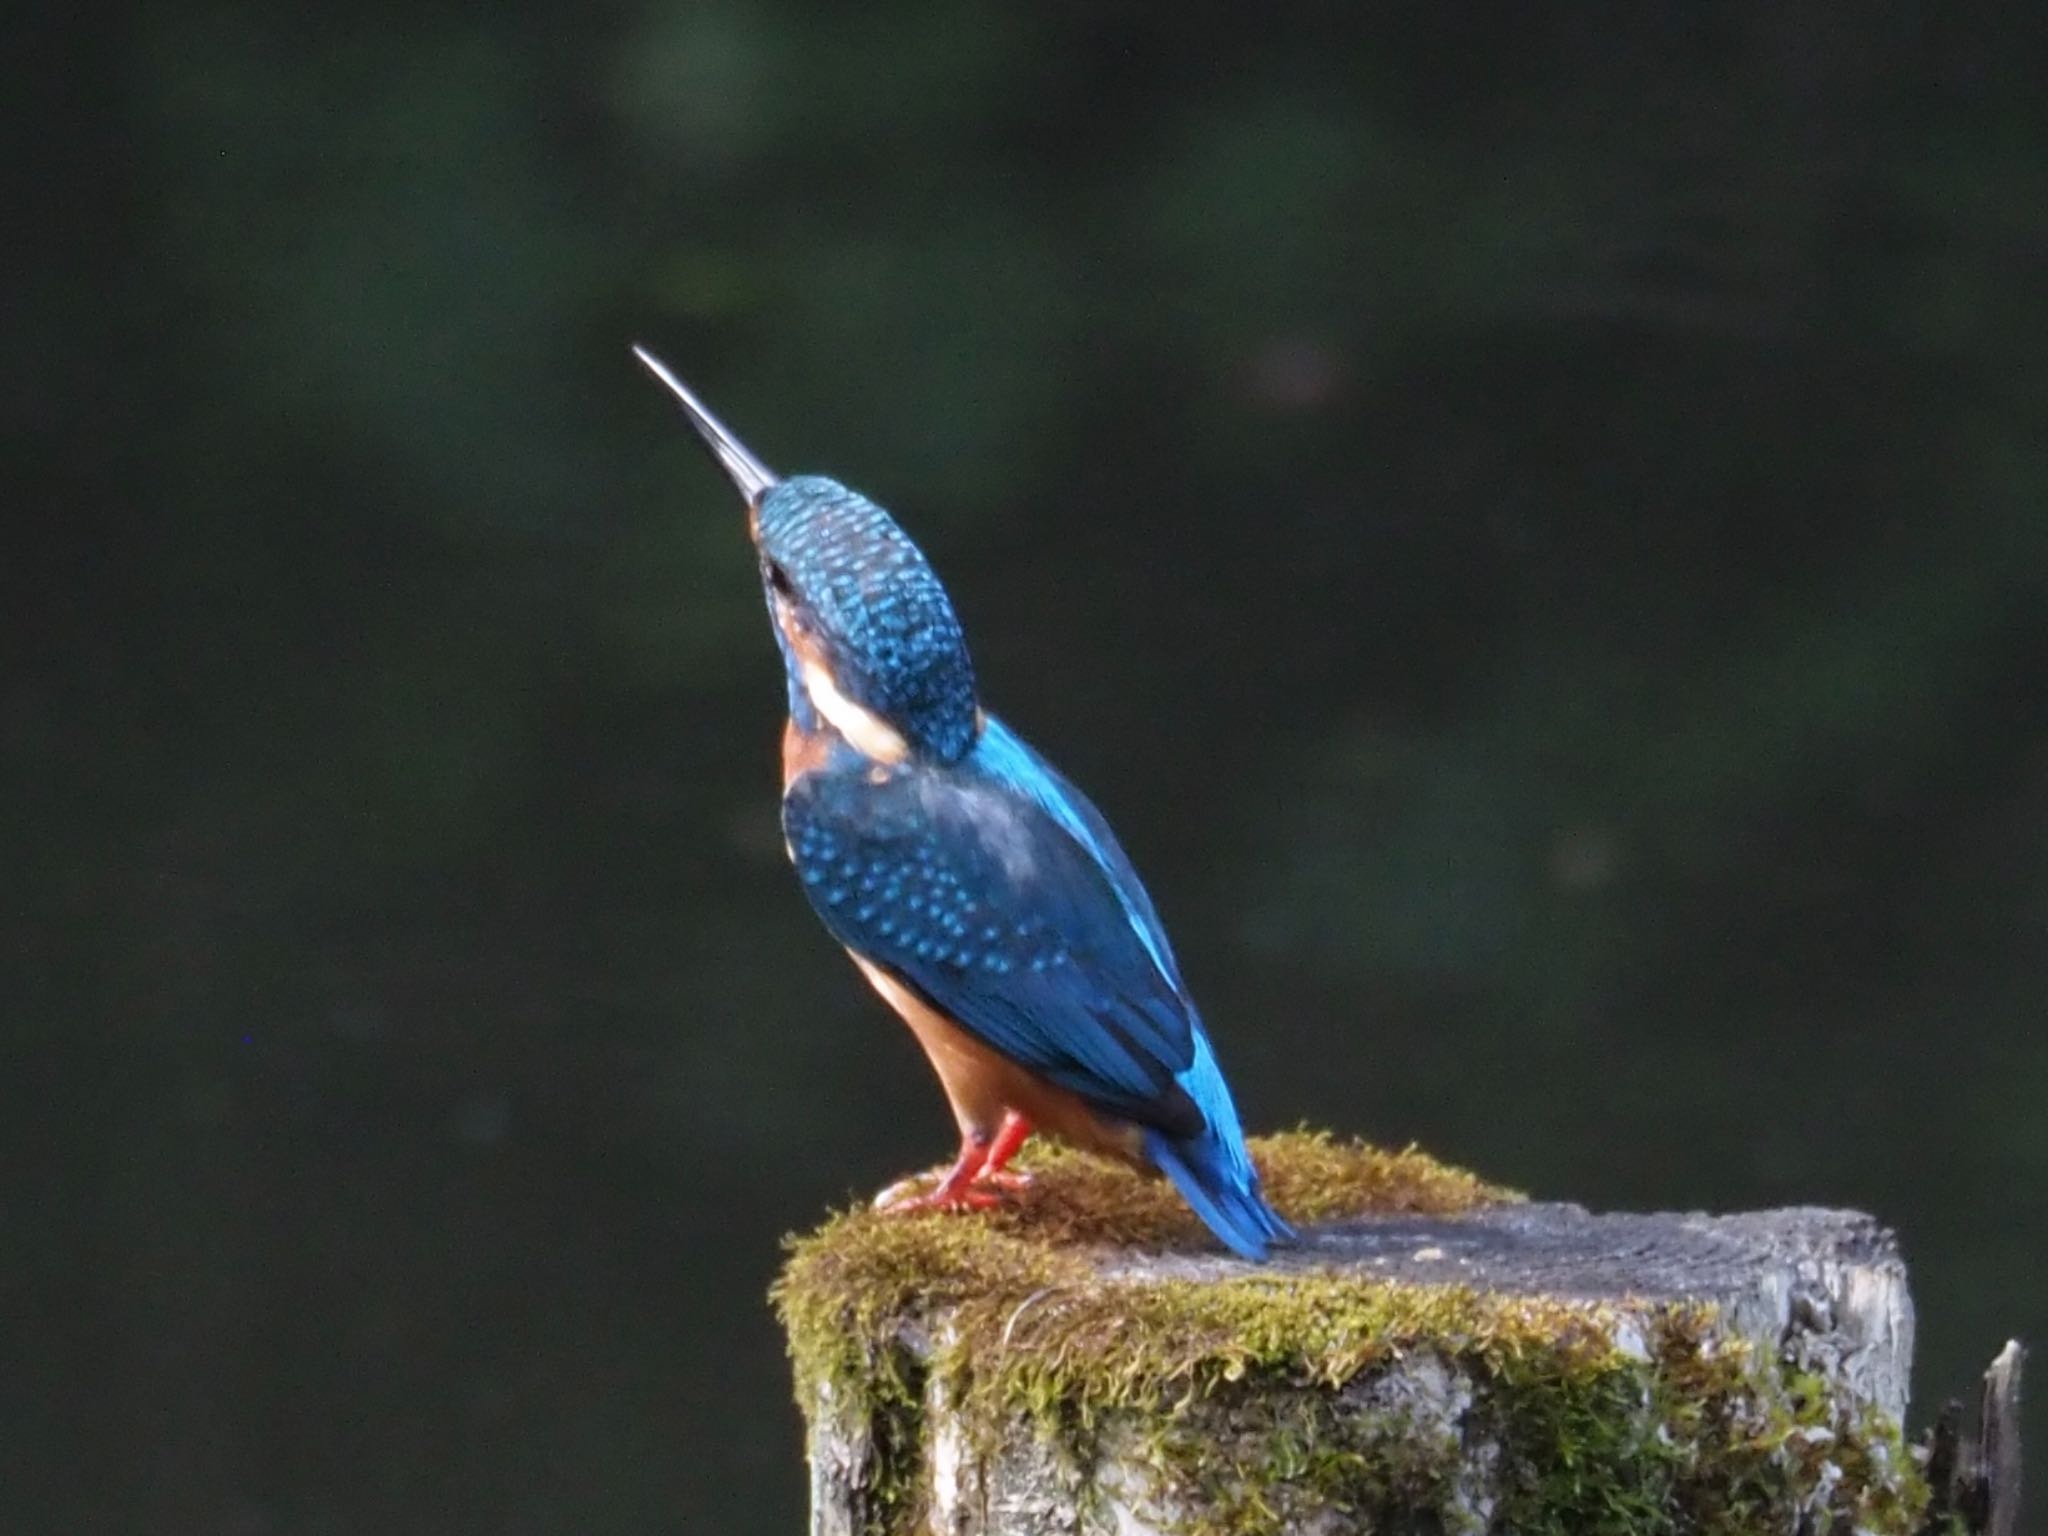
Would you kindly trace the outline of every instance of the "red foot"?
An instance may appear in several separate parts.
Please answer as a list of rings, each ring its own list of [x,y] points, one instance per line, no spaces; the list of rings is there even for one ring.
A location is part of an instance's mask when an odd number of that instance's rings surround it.
[[[949,1189],[943,1183],[937,1188],[923,1194],[912,1194],[897,1187],[885,1192],[877,1204],[879,1209],[890,1215],[900,1215],[939,1211],[986,1210],[1005,1205],[1005,1197],[999,1192],[970,1185],[956,1189]]]
[[[976,1183],[1016,1193],[1031,1186],[1030,1174],[1007,1169],[1007,1165],[1033,1133],[1033,1126],[1024,1116],[1014,1111],[1008,1111],[976,1174]]]
[[[1020,1115],[1009,1111],[995,1137],[985,1144],[965,1139],[955,1163],[935,1188],[918,1194],[914,1180],[904,1180],[883,1191],[875,1200],[876,1208],[894,1214],[966,1209],[983,1210],[1004,1205],[1007,1195],[1029,1187],[1030,1175],[1004,1167],[1033,1132],[1030,1123]]]
[[[980,1175],[975,1182],[976,1189],[1001,1192],[1005,1196],[1019,1194],[1031,1188],[1034,1182],[1031,1174],[1019,1170],[1005,1170]]]

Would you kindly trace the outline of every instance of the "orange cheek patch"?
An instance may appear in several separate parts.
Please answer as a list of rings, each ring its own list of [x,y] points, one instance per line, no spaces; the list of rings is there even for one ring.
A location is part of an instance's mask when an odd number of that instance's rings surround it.
[[[831,753],[831,735],[824,731],[805,733],[793,718],[785,723],[781,753],[783,786],[785,790],[804,774],[824,766]]]
[[[776,621],[798,666],[798,674],[814,709],[835,732],[867,758],[886,764],[900,763],[909,756],[909,744],[900,732],[882,716],[849,698],[841,691],[819,644],[795,622],[786,605],[777,603]]]

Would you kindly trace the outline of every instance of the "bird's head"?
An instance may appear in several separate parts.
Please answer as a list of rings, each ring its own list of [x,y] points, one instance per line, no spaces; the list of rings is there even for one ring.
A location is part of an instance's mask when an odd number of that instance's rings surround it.
[[[949,596],[921,552],[881,507],[838,482],[821,476],[780,477],[766,469],[658,358],[636,346],[641,362],[675,394],[696,432],[723,467],[746,503],[765,596],[788,676],[790,711],[807,727],[822,720],[863,754],[884,762],[916,757],[952,762],[967,753],[980,729],[972,666]]]

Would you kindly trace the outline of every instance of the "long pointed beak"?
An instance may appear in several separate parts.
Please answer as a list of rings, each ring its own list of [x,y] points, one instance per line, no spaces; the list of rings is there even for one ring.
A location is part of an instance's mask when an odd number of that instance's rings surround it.
[[[757,507],[761,498],[779,482],[779,477],[755,457],[666,365],[645,348],[635,344],[632,350],[641,363],[675,394],[692,426],[717,459],[751,508]]]

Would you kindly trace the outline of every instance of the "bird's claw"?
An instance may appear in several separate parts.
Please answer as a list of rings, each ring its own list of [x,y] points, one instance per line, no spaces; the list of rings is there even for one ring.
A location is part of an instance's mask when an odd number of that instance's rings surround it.
[[[905,1194],[884,1204],[878,1203],[878,1209],[889,1215],[904,1215],[934,1212],[992,1209],[1004,1205],[1008,1198],[999,1191],[972,1185],[952,1190],[941,1188],[918,1194]]]
[[[1031,1175],[1006,1166],[1032,1133],[1031,1123],[1019,1113],[1008,1110],[994,1136],[965,1133],[957,1160],[933,1181],[933,1173],[913,1175],[888,1186],[875,1197],[873,1207],[882,1212],[897,1213],[970,1209],[985,1210],[999,1207],[1031,1187]]]
[[[930,1175],[914,1175],[894,1183],[877,1194],[872,1202],[874,1210],[894,1216],[938,1211],[987,1210],[1007,1205],[1011,1196],[1029,1184],[1028,1176],[1006,1172],[969,1180],[941,1179],[935,1186],[930,1184]]]

